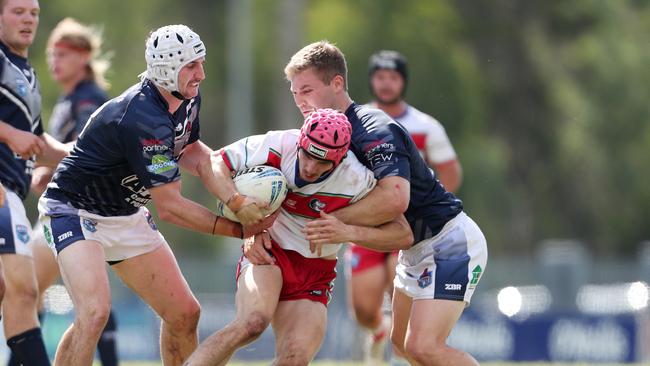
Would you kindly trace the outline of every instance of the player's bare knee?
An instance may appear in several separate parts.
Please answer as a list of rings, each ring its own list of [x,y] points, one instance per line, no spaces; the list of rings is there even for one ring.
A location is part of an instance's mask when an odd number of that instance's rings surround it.
[[[96,302],[92,304],[87,304],[80,306],[76,310],[76,316],[75,323],[86,333],[100,335],[107,322],[110,312],[110,302]]]
[[[433,343],[418,339],[415,337],[411,337],[406,340],[404,347],[404,353],[414,360],[421,364],[434,365],[443,364],[446,358],[445,355],[447,348],[444,343]]]
[[[269,326],[271,319],[267,316],[259,312],[253,312],[244,319],[242,323],[243,327],[244,337],[249,340],[257,339],[265,330]]]
[[[4,294],[5,300],[9,303],[13,304],[18,307],[28,309],[34,307],[37,301],[38,297],[38,289],[29,282],[11,283],[6,283],[6,287],[4,287]]]
[[[169,314],[166,316],[162,316],[164,322],[175,332],[185,332],[194,333],[198,325],[201,311],[200,305],[196,299],[192,300],[183,305],[175,308],[173,314]]]
[[[380,311],[376,309],[371,310],[364,306],[355,306],[355,316],[358,323],[364,327],[370,329],[375,329],[380,325],[382,320]]]

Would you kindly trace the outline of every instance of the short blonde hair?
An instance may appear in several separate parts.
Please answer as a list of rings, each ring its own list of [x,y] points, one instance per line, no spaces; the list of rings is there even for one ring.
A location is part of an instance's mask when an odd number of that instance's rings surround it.
[[[91,55],[91,59],[87,67],[89,78],[94,81],[103,89],[108,89],[110,85],[105,78],[105,74],[110,66],[110,54],[102,54],[101,50],[102,42],[102,29],[96,26],[85,25],[74,19],[69,17],[60,21],[52,31],[47,42],[47,48],[48,52],[58,45],[63,45],[75,50],[89,52]]]
[[[297,74],[309,68],[314,68],[317,75],[325,84],[329,84],[336,75],[342,75],[344,82],[344,86],[347,90],[347,67],[344,54],[333,44],[324,40],[307,45],[291,57],[284,70],[287,81]]]

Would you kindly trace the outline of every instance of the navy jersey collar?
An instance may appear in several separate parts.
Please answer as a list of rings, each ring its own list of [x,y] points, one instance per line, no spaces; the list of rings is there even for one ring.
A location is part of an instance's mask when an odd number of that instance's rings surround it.
[[[299,164],[299,157],[298,153],[296,157],[295,168],[295,177],[294,182],[298,188],[301,188],[309,184],[319,183],[328,178],[331,173],[332,173],[334,169],[332,169],[324,174],[315,181],[313,182],[308,182],[304,180],[300,177]]]

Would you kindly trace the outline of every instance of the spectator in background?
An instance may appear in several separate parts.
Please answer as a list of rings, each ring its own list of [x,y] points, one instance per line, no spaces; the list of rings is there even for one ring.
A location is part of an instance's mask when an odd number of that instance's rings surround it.
[[[102,36],[100,31],[96,28],[82,24],[71,18],[65,18],[53,29],[48,40],[46,52],[50,73],[52,77],[62,90],[62,94],[53,109],[49,122],[49,133],[60,142],[69,143],[77,139],[92,113],[108,100],[106,92],[109,86],[104,76],[110,62],[101,53]],[[39,318],[42,322],[43,308],[44,291],[60,277],[58,265],[52,251],[48,246],[44,236],[42,227],[38,222],[33,231],[33,250],[39,293]],[[116,324],[112,310],[98,343],[99,355],[103,366],[118,365],[118,360],[115,339]],[[37,167],[32,178],[32,191],[40,195],[51,178],[53,169],[49,167]],[[19,362],[13,354],[8,365],[19,366]]]
[[[454,149],[443,127],[437,120],[408,104],[404,99],[408,78],[407,59],[400,53],[390,50],[382,50],[372,55],[369,60],[369,86],[374,99],[368,105],[382,110],[405,128],[415,143],[417,149],[429,166],[435,171],[437,180],[450,192],[456,193],[462,179],[462,170]],[[385,344],[390,331],[390,317],[382,315],[382,306],[385,292],[392,294],[397,258],[397,252],[378,252],[352,244],[346,252],[347,275],[350,300],[357,322],[369,332],[364,343],[364,358],[368,364],[380,364],[383,360]]]

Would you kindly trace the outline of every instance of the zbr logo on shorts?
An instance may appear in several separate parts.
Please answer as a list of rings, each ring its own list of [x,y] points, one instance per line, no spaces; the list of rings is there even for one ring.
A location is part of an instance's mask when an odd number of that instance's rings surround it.
[[[432,271],[428,270],[428,268],[425,268],[421,275],[419,277],[417,281],[419,287],[421,288],[425,288],[432,284]]]
[[[97,231],[96,224],[97,226],[97,222],[93,220],[86,218],[84,218],[82,222],[85,229],[90,232],[93,233]]]
[[[16,225],[15,230],[16,228],[16,234],[18,239],[25,244],[26,244],[30,241],[29,231],[28,227],[27,227],[23,225]]]

